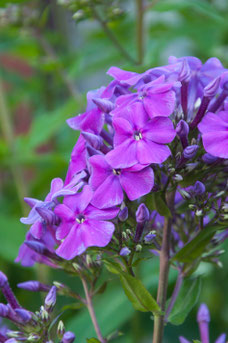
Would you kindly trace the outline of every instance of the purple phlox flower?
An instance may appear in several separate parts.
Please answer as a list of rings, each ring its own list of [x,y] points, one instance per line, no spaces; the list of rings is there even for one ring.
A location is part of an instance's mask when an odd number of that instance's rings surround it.
[[[106,161],[105,156],[97,155],[91,157],[89,161],[92,167],[92,171],[90,181],[90,185],[95,192],[91,204],[99,208],[105,208],[114,206],[122,203],[124,196],[124,190],[131,201],[135,200],[151,191],[154,184],[154,174],[152,168],[137,164],[129,168],[119,169],[115,169]]]
[[[20,308],[19,309],[15,309],[16,314],[18,315],[23,322],[24,323],[25,323],[29,322],[32,318],[32,317],[31,313],[27,310]]]
[[[73,343],[75,339],[75,337],[74,333],[73,333],[69,331],[68,331],[64,333],[61,343]]]
[[[206,151],[213,156],[224,158],[228,158],[228,111],[223,111],[216,114],[209,112],[202,120],[199,124],[198,128],[202,134],[203,145]]]
[[[190,191],[191,191],[193,195],[200,195],[204,194],[206,189],[204,184],[202,182],[198,181],[197,180],[193,187],[191,187]]]
[[[76,116],[67,120],[67,124],[73,129],[75,130],[79,130],[87,132],[91,132],[97,134],[99,134],[103,127],[104,123],[104,114],[100,109],[96,108],[94,108],[82,114]]]
[[[114,116],[120,111],[128,105],[135,102],[141,102],[149,116],[149,117],[153,118],[157,116],[164,116],[166,117],[172,114],[174,110],[176,102],[175,92],[172,90],[175,85],[173,82],[166,83],[164,76],[162,76],[149,83],[139,88],[137,93],[132,93],[125,95],[119,97],[116,102],[117,108],[112,112]]]
[[[125,205],[125,207],[121,208],[118,215],[118,219],[122,222],[126,221],[128,218],[128,209]]]
[[[114,168],[127,168],[139,163],[144,165],[154,163],[162,163],[170,156],[171,152],[168,146],[165,145],[173,140],[176,134],[172,122],[169,118],[161,117],[152,118],[150,120],[141,102],[136,102],[127,107],[113,119],[113,125],[115,130],[114,143],[115,148],[106,155],[107,162]]]
[[[39,254],[33,250],[29,248],[25,242],[20,246],[18,255],[16,259],[15,258],[15,262],[21,262],[22,266],[28,267],[33,266],[36,262],[46,264],[52,267],[52,268],[56,268],[56,265],[51,262],[48,258]],[[52,252],[54,252],[54,248],[55,246],[58,242],[55,237],[54,234],[47,230],[42,236],[43,237],[39,240],[35,239],[29,230],[26,236],[26,241],[32,241],[37,242],[37,241],[43,244]]]
[[[207,153],[203,155],[202,158],[203,162],[207,164],[211,164],[215,163],[218,159],[217,157],[210,155],[212,154]]]
[[[149,233],[144,236],[144,239],[145,243],[149,243],[153,242],[153,241],[156,236],[156,234],[152,232]]]
[[[116,217],[119,211],[119,208],[112,208],[101,210],[96,208],[90,204],[93,197],[93,192],[90,186],[85,185],[81,193],[71,196],[64,197],[64,202],[56,207],[55,210],[56,215],[60,217],[62,221],[57,231],[57,238],[63,242],[55,252],[60,256],[65,259],[69,260],[83,253],[87,248],[92,246],[103,247],[107,245],[110,241],[115,228],[113,223],[106,221]]]

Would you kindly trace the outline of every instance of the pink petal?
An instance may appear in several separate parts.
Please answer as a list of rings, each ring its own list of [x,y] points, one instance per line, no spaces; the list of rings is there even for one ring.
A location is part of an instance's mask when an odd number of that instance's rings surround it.
[[[148,114],[151,118],[158,116],[168,116],[172,114],[174,110],[175,106],[175,94],[172,90],[167,92],[155,94],[147,94],[149,95],[144,98],[144,106]]]
[[[128,139],[132,137],[133,137],[133,132],[134,132],[131,124],[126,119],[117,117],[119,118],[113,118],[113,126],[115,130],[114,142],[114,146],[116,146],[124,142]]]
[[[114,168],[118,169],[127,168],[132,166],[138,162],[136,152],[137,142],[129,139],[123,143],[117,146],[111,151],[106,155],[106,159],[109,164]]]
[[[82,213],[86,208],[89,204],[93,196],[93,192],[90,186],[88,185],[86,185],[81,192],[74,195],[65,197],[64,200],[64,204],[74,211],[76,213]]]
[[[153,187],[154,183],[154,174],[152,168],[146,168],[142,170],[137,172],[129,172],[123,171],[120,176],[120,180],[121,184],[127,195],[130,200],[135,200],[144,195],[149,193]]]
[[[170,143],[174,138],[176,134],[172,122],[169,118],[161,117],[155,117],[157,118],[152,118],[147,124],[142,131],[142,135],[149,140],[150,140],[156,143]]]
[[[61,241],[63,239],[68,235],[73,226],[72,227],[73,223],[71,222],[63,222],[65,223],[61,223],[58,227],[56,231],[56,239]],[[76,222],[74,225],[78,225]]]
[[[90,219],[101,220],[109,220],[115,218],[119,212],[119,208],[115,207],[103,209],[99,209],[91,205],[89,205],[86,210],[85,215],[86,217]]]
[[[107,74],[113,77],[119,81],[122,81],[127,80],[133,77],[138,75],[137,73],[123,70],[117,67],[112,66],[108,71]]]
[[[67,120],[67,124],[73,129],[75,130],[79,130],[87,132],[92,132],[96,134],[99,134],[104,124],[104,114],[100,113],[102,112],[96,108],[74,117]]]
[[[228,131],[220,131],[216,132],[210,132],[203,134],[203,145],[206,151],[212,155],[217,157],[224,158],[228,158]]]
[[[134,131],[142,129],[146,124],[150,118],[145,110],[142,102],[138,99],[139,100],[132,103],[118,111],[118,114],[116,114],[115,118],[120,117],[122,117],[130,122],[132,127]]]
[[[104,156],[100,155],[94,155],[89,159],[89,163],[90,163],[92,167],[92,171],[89,183],[93,189],[94,190],[96,190],[104,181],[111,173],[112,175],[112,169],[106,161]]]
[[[142,164],[158,163],[158,164],[163,162],[169,157],[171,153],[169,147],[159,144],[152,142],[153,141],[139,140],[137,146],[137,153],[138,161]]]
[[[42,223],[38,220],[31,226],[30,230],[29,230],[33,237],[37,239],[41,239],[42,235],[43,235],[44,231]]]
[[[100,208],[105,208],[112,207],[119,204],[123,201],[123,191],[120,184],[119,177],[113,174],[109,176],[108,176],[106,180],[98,187],[94,193],[93,199],[92,199],[91,203],[96,207]]]
[[[70,208],[64,204],[60,204],[56,206],[54,210],[55,214],[61,218],[62,219],[66,221],[73,221],[75,219],[75,215],[71,208]]]
[[[204,133],[222,131],[226,131],[228,128],[228,119],[227,122],[223,120],[226,119],[228,115],[225,114],[228,112],[221,112],[217,115],[213,113],[209,112],[202,120],[198,125],[198,130],[199,128],[200,132],[204,134]],[[221,118],[220,116],[221,113]]]

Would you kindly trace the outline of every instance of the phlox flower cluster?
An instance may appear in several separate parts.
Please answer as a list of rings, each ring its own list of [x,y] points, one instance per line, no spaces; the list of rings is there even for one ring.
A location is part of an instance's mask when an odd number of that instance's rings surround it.
[[[205,208],[203,193],[209,199],[214,197],[214,189],[208,190],[204,183],[193,179],[189,189],[177,184],[191,174],[197,175],[196,171],[206,170],[206,185],[213,172],[212,166],[217,166],[222,173],[227,172],[228,142],[228,72],[217,58],[211,58],[203,64],[200,60],[194,57],[186,57],[180,58],[170,57],[168,65],[150,69],[141,74],[122,70],[112,66],[107,73],[113,78],[107,87],[102,87],[97,90],[88,92],[87,99],[87,107],[85,112],[67,120],[67,124],[74,130],[80,131],[80,135],[72,151],[65,182],[58,178],[52,180],[50,192],[44,201],[28,198],[24,199],[31,208],[30,214],[20,221],[31,226],[17,258],[24,265],[29,266],[36,262],[45,263],[55,267],[54,259],[70,260],[83,253],[90,247],[105,248],[112,240],[118,222],[125,221],[139,206],[133,241],[139,242],[144,228],[142,223],[151,222],[150,227],[145,238],[146,243],[154,239],[154,233],[150,231],[162,224],[163,219],[159,211],[149,211],[145,205],[148,194],[156,194],[170,184],[178,189],[175,201],[178,205],[182,201],[201,197],[201,204]],[[200,207],[194,209],[192,204],[191,217],[202,216]],[[184,243],[174,231],[174,240],[176,239],[180,248]],[[210,218],[205,214],[200,224],[209,222]],[[144,218],[140,222],[139,218],[143,212]],[[224,188],[222,183],[217,187]],[[181,220],[181,216],[176,219]]]

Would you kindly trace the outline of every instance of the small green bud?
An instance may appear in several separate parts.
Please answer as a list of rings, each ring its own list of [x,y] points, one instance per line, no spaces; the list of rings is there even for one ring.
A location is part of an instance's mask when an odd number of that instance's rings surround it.
[[[142,250],[142,245],[138,244],[137,244],[135,249],[137,253],[138,252],[141,252]]]

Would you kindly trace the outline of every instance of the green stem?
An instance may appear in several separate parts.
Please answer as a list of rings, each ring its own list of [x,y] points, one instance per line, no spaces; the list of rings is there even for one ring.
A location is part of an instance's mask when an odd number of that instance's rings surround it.
[[[136,0],[136,36],[137,44],[138,60],[138,64],[142,64],[143,63],[144,51],[144,3],[143,5],[144,1],[142,0]]]
[[[88,309],[93,325],[98,338],[99,339],[101,343],[106,343],[106,341],[103,337],[98,323],[96,317],[92,301],[92,298],[90,293],[88,287],[87,283],[84,277],[81,276],[81,280],[83,285],[84,290],[86,299],[86,305]]]
[[[163,339],[165,322],[164,318],[166,302],[167,294],[169,267],[170,250],[171,234],[172,218],[165,218],[163,230],[162,247],[161,246],[160,258],[159,281],[157,296],[157,301],[162,311],[162,315],[156,315],[154,321],[153,343],[162,343]],[[167,203],[172,213],[173,210],[175,194],[175,190],[167,195]]]
[[[8,109],[6,98],[1,79],[0,80],[0,120],[3,136],[6,142],[11,153],[12,159],[13,162],[15,156],[16,158],[16,154],[14,140],[14,136],[12,124],[11,122],[9,108]],[[19,202],[21,206],[22,213],[26,216],[26,209],[25,204],[23,200],[23,199],[26,193],[27,195],[26,187],[23,176],[22,168],[18,165],[12,164],[10,164],[10,169],[15,185],[17,192]]]
[[[90,5],[93,12],[93,14],[95,18],[100,24],[103,30],[108,37],[112,42],[115,47],[122,55],[127,60],[131,63],[134,64],[138,64],[137,61],[133,58],[131,56],[120,43],[119,41],[113,33],[109,28],[106,22],[106,21],[103,20],[96,8],[91,1]]]

